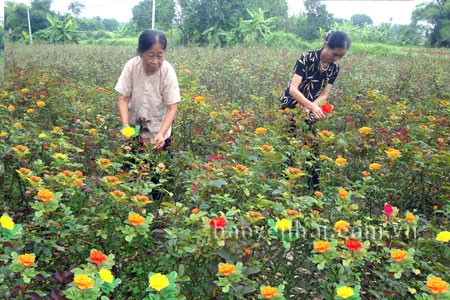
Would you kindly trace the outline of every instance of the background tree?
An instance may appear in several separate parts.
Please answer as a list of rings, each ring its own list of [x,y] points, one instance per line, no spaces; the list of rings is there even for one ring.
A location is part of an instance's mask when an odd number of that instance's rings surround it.
[[[116,19],[104,19],[103,18],[102,23],[104,30],[109,31],[117,31],[117,28],[118,30],[120,24],[119,23]]]
[[[22,39],[22,32],[28,33],[28,28],[27,5],[20,3],[15,3],[7,1],[5,7],[5,30],[8,32],[8,36],[11,41],[16,41]],[[46,16],[57,16],[54,12],[50,10],[52,0],[32,0],[30,10],[29,8],[30,16],[30,20],[32,32],[33,33],[51,26]]]
[[[36,33],[36,36],[40,39],[48,41],[52,43],[78,43],[78,37],[77,24],[73,19],[71,14],[67,14],[62,18],[53,18],[48,15],[48,20],[51,26],[44,30],[42,30]]]
[[[181,8],[181,24],[182,40],[202,44],[207,44],[210,36],[215,36],[218,38],[212,38],[215,40],[220,37],[220,43],[225,43],[226,41],[225,33],[239,26],[240,19],[244,16],[245,7],[242,0],[204,0],[200,1],[186,0],[179,0],[179,4]]]
[[[175,15],[175,4],[174,0],[157,0],[156,3],[156,11],[155,24],[156,28],[164,31],[169,29],[172,27]],[[152,20],[152,12],[153,0],[144,0],[132,8],[132,21],[136,26],[137,30],[143,30],[151,28]]]
[[[356,14],[351,17],[351,22],[355,25],[360,26],[358,27],[363,27],[366,25],[372,25],[373,23],[372,19],[367,15],[363,14]]]
[[[16,41],[22,38],[22,31],[28,32],[27,13],[27,8],[25,4],[19,3],[15,3],[7,1],[5,7],[5,30],[8,34],[9,39],[12,41]]]
[[[258,7],[265,13],[260,16],[267,20],[273,20],[274,28],[281,28],[285,26],[285,21],[288,17],[287,2],[286,0],[208,0],[197,1],[193,0],[178,0],[181,9],[179,21],[182,41],[187,42],[192,42],[200,44],[206,44],[213,40],[215,45],[224,44],[231,39],[241,40],[240,28],[242,20],[251,20],[255,18],[249,14],[249,11],[257,11]],[[279,17],[276,20],[271,17]]]
[[[79,16],[81,13],[82,9],[86,8],[85,7],[85,5],[77,1],[73,2],[71,2],[68,6],[68,8],[76,18],[79,18]]]
[[[434,2],[428,3],[424,3],[417,6],[412,15],[413,25],[417,25],[421,20],[429,24],[428,28],[426,31],[428,38],[428,43],[433,46],[446,47],[450,46],[450,2],[447,0],[435,0]]]
[[[285,23],[288,18],[288,5],[287,0],[246,0],[248,1],[243,1],[247,10],[256,11],[260,8],[263,12],[264,10],[264,15],[265,19],[270,19],[268,18],[276,17],[272,23],[274,30],[281,30],[284,26]]]
[[[306,17],[305,22],[301,24],[300,37],[301,37],[307,40],[314,40],[320,38],[320,30],[328,31],[332,24],[333,20],[333,15],[327,11],[326,6],[322,4],[320,0],[305,0],[304,4],[306,11]]]

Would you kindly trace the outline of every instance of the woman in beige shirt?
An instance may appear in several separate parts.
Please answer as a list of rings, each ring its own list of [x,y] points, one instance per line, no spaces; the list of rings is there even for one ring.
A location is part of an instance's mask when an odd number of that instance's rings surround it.
[[[171,126],[175,118],[177,107],[177,103],[181,101],[180,92],[177,77],[174,68],[165,59],[165,52],[167,45],[167,41],[165,35],[161,32],[157,30],[144,30],[139,37],[137,52],[137,56],[129,60],[126,64],[114,89],[119,93],[118,104],[120,117],[123,126],[131,126],[140,125],[140,139],[144,145],[152,144],[154,150],[164,150],[168,145],[170,141],[171,131]]]

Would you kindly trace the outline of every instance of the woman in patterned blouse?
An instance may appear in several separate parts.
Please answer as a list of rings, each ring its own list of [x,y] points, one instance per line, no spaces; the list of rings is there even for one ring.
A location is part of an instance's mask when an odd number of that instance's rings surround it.
[[[303,137],[304,141],[312,150],[317,156],[317,146],[314,141],[309,139],[308,134],[315,134],[315,127],[312,126],[316,120],[324,119],[324,115],[321,106],[327,99],[332,86],[339,72],[339,66],[335,63],[345,55],[349,48],[351,43],[346,33],[339,31],[331,31],[326,35],[324,45],[321,49],[309,51],[300,56],[295,66],[293,78],[280,99],[283,109],[288,108],[293,109],[300,105],[302,110],[307,116],[305,122],[309,125],[307,131],[303,132]],[[308,158],[311,162],[307,168],[309,174],[308,185],[311,189],[315,191],[319,190],[319,167],[314,159]],[[294,134],[297,130],[296,122],[294,116],[289,117],[291,124],[289,132]]]
[[[280,100],[282,103],[282,108],[295,108],[299,103],[303,111],[307,116],[312,115],[314,119],[319,120],[325,117],[319,104],[324,103],[339,72],[339,66],[335,63],[345,55],[350,46],[350,40],[345,32],[339,31],[330,31],[326,36],[324,46],[317,50],[312,50],[305,53],[297,60],[294,70],[294,75],[289,85],[286,89]]]

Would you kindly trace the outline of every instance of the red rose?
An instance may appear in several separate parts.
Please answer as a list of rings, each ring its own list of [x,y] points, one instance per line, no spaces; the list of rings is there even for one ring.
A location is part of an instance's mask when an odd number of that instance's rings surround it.
[[[362,244],[361,243],[358,239],[352,238],[348,238],[345,244],[348,249],[352,251],[358,250],[362,248]]]
[[[226,225],[226,220],[224,218],[220,217],[216,217],[212,219],[211,218],[210,225],[213,227],[217,229],[221,229],[225,227]]]
[[[106,255],[99,251],[95,250],[93,250],[90,255],[90,259],[96,264],[99,264],[107,261],[107,259]]]
[[[391,215],[393,212],[393,208],[390,204],[386,203],[385,202],[384,211],[387,215]]]
[[[323,104],[321,107],[324,114],[328,114],[332,112],[333,110],[333,106],[330,104]]]

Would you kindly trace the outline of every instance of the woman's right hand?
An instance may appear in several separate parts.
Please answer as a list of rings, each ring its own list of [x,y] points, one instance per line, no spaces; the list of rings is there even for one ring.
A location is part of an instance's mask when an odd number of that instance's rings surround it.
[[[324,118],[325,116],[321,108],[321,107],[314,103],[311,104],[310,110],[313,114],[315,119],[319,120]]]

